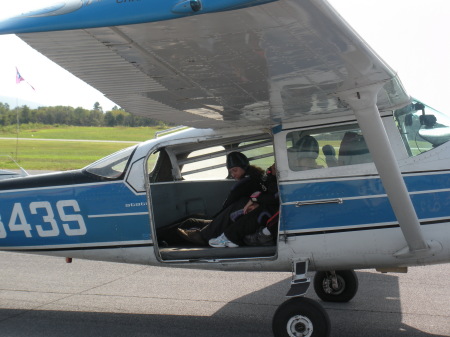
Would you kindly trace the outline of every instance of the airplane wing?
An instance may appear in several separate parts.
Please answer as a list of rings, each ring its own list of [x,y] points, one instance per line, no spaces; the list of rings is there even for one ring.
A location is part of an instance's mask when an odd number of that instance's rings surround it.
[[[109,26],[60,31],[18,34],[20,38],[58,64],[100,91],[128,112],[172,123],[202,128],[217,128],[250,125],[271,126],[288,122],[316,120],[334,115],[337,119],[354,115],[350,108],[337,97],[340,92],[384,82],[383,89],[379,92],[377,104],[380,112],[405,104],[409,99],[395,73],[344,21],[325,0],[281,0],[255,6],[201,15],[191,15],[176,19],[118,26],[108,22]],[[14,28],[8,30],[0,25],[0,33],[14,32]],[[71,13],[57,16],[62,20]],[[86,27],[93,26],[87,20]]]

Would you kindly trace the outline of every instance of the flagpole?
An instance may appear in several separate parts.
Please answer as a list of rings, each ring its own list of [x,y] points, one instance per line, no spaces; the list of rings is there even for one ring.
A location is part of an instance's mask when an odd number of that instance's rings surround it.
[[[18,161],[18,151],[19,131],[19,113],[18,98],[16,95],[17,118],[17,126],[16,131],[17,135],[16,140],[16,161]],[[16,84],[19,84],[23,81],[25,81],[35,92],[35,88],[27,81],[21,76],[18,70],[18,69],[16,65]]]
[[[15,160],[18,161],[18,151],[19,133],[19,111],[18,98],[16,95],[16,151]]]

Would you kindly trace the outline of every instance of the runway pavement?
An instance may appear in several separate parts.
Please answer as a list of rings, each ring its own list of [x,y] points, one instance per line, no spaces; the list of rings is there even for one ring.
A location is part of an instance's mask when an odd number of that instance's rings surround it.
[[[0,252],[0,337],[39,337],[112,336],[205,337],[272,336],[271,321],[276,308],[285,300],[284,296],[289,287],[291,273],[261,273],[206,271],[155,267],[77,260],[68,265],[60,258]],[[382,336],[397,337],[450,336],[450,264],[410,268],[409,274],[380,274],[373,271],[359,271],[359,292],[351,302],[344,304],[322,303],[330,315],[333,337],[378,337]],[[317,299],[311,286],[308,297]]]

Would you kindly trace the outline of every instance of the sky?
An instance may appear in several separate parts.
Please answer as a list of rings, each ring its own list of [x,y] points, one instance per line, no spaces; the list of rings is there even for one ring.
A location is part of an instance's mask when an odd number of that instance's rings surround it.
[[[30,102],[36,102],[41,106],[54,106],[58,105],[78,107],[82,107],[86,109],[92,109],[95,103],[99,102],[104,111],[111,110],[115,103],[106,98],[102,93],[87,84],[53,62],[29,46],[15,35],[0,35],[0,102],[2,96],[13,97],[10,107],[26,105],[31,106]],[[16,66],[24,80],[20,84],[16,84]]]
[[[449,93],[450,65],[450,0],[330,0],[329,1],[350,24],[369,44],[399,75],[407,91],[410,95],[439,110],[443,111],[447,110],[446,97]],[[9,96],[14,98],[12,106],[28,104],[30,100],[46,106],[63,105],[92,109],[95,102],[99,102],[105,112],[116,104],[105,98],[100,92],[78,79],[31,48],[14,35],[0,35],[0,102],[2,96]],[[17,86],[15,81],[16,66],[24,79],[31,85],[23,82]]]

